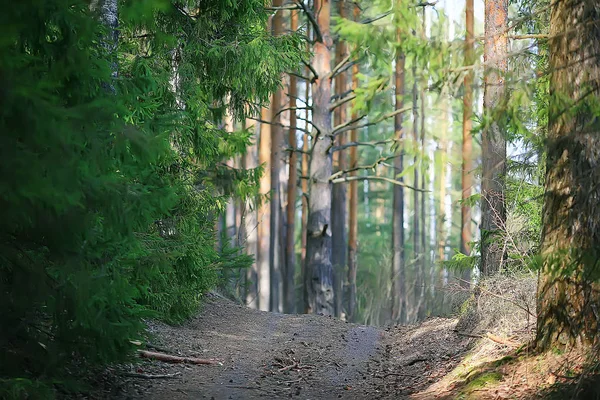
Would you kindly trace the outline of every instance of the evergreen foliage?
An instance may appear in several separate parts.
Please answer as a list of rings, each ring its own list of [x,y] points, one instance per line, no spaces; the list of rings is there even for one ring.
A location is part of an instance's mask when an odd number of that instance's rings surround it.
[[[214,219],[230,195],[251,196],[262,168],[247,171],[230,169],[220,162],[244,151],[251,138],[249,132],[227,133],[218,124],[227,109],[238,117],[265,101],[280,82],[280,73],[299,62],[299,39],[292,36],[273,38],[265,30],[266,15],[262,1],[169,2],[165,0],[119,1],[118,78],[111,77],[115,55],[102,43],[108,32],[86,1],[51,0],[13,3],[1,13],[0,68],[1,191],[0,206],[0,301],[3,305],[0,317],[0,398],[21,398],[31,391],[42,397],[50,397],[67,372],[75,373],[74,366],[92,366],[126,359],[132,352],[130,341],[142,335],[142,317],[156,315],[170,322],[180,322],[196,310],[203,293],[217,282],[220,268],[248,266],[251,260],[232,251],[221,253],[215,248]]]

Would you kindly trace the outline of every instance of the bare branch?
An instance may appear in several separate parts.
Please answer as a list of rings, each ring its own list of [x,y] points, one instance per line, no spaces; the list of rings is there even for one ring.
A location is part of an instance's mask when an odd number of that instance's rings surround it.
[[[361,24],[369,24],[373,22],[375,22],[384,18],[392,14],[392,11],[389,11],[381,15],[360,21]]]
[[[274,118],[278,116],[284,112],[288,111],[305,110],[312,110],[312,107],[287,107],[279,110],[273,117]]]
[[[303,75],[293,72],[288,72],[288,75],[290,75],[295,77],[306,81],[310,83],[313,83],[316,79],[316,77],[307,77]]]
[[[332,130],[332,135],[336,135],[340,133],[344,132],[348,130],[354,129],[353,127],[349,129],[348,128],[366,117],[367,115],[365,114],[348,121],[347,122],[340,125],[339,125]]]
[[[430,6],[435,7],[433,6],[437,5],[438,1],[434,1],[432,2],[424,2],[418,3],[414,6],[417,7],[425,7]]]
[[[311,72],[313,75],[313,80],[310,81],[313,82],[319,78],[317,73],[313,66],[308,62],[304,60],[302,60],[303,64],[308,67]]]
[[[304,4],[302,0],[295,0],[295,4],[299,6],[306,14],[309,20],[313,26],[314,32],[316,36],[317,41],[322,42],[323,42],[323,37],[318,23],[316,20],[314,15],[310,9]]]
[[[329,78],[333,78],[342,67],[349,61],[351,56],[349,54],[343,58],[331,71],[327,76]]]
[[[272,122],[249,116],[247,118],[261,123],[265,123],[273,126],[277,126],[289,129],[292,127],[290,126],[275,122]],[[311,132],[305,129],[295,126],[297,127],[294,127],[296,130],[301,131],[307,134],[310,134]],[[316,126],[315,129],[317,129]]]
[[[378,176],[346,176],[344,177],[337,178],[331,181],[333,184],[339,183],[343,183],[353,181],[373,180],[389,182],[395,185],[401,186],[415,191],[422,192],[429,192],[431,191],[421,189],[408,185],[401,181],[396,180],[391,178]]]
[[[334,128],[332,134],[335,135],[354,129],[358,129],[370,126],[377,124],[398,114],[403,113],[408,111],[412,111],[412,107],[406,107],[392,112],[384,115],[377,119],[368,123],[360,125],[354,125],[357,121],[353,120]],[[365,117],[365,116],[358,118],[361,119]]]
[[[376,168],[380,164],[384,162],[397,157],[397,155],[391,155],[393,156],[381,157],[376,160],[376,161],[369,165],[357,166],[346,170],[342,170],[338,171],[331,176],[328,180],[334,180],[338,177],[345,174],[356,171],[361,170],[372,170]]]
[[[351,147],[364,146],[375,147],[378,145],[392,143],[393,143],[399,140],[396,139],[390,139],[386,140],[371,142],[353,142],[347,143],[343,145],[333,147],[331,151],[340,151]]]
[[[356,94],[353,93],[352,95],[342,99],[330,105],[329,110],[332,111],[336,109],[338,107],[348,102],[353,100],[357,97]]]
[[[338,95],[333,95],[331,98],[332,101],[339,99],[341,99],[348,95],[353,93],[353,90],[351,89],[348,90]]]
[[[290,10],[298,10],[302,9],[302,8],[296,5],[285,5],[287,6],[273,7],[265,7],[265,10],[270,11]]]

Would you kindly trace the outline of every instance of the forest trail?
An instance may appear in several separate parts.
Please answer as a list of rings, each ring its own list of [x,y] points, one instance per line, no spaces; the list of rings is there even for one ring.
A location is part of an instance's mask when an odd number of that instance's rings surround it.
[[[198,316],[182,326],[174,327],[153,322],[148,325],[154,344],[159,350],[175,355],[218,359],[223,365],[168,364],[163,362],[146,360],[126,370],[116,371],[106,381],[101,397],[119,399],[255,399],[259,398],[350,399],[406,398],[426,389],[458,364],[469,347],[469,340],[454,333],[455,319],[433,319],[412,327],[392,327],[384,329],[347,323],[333,318],[310,315],[285,315],[252,310],[211,294]],[[131,373],[152,375],[177,374],[171,379],[143,379],[131,377]]]

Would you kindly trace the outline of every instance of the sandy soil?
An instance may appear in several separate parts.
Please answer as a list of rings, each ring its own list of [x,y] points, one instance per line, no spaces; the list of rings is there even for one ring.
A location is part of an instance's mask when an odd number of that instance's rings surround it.
[[[167,364],[159,361],[145,360],[139,364],[119,367],[109,372],[103,379],[102,389],[94,394],[93,398],[174,400],[179,399],[246,399],[269,398],[330,399],[391,399],[406,398],[428,387],[457,365],[471,343],[453,331],[457,320],[433,319],[414,327],[391,327],[384,329],[351,324],[330,317],[301,315],[283,315],[252,310],[216,296],[209,296],[201,314],[183,326],[175,327],[153,322],[149,323],[149,332],[153,335],[152,344],[161,351],[169,354],[192,357],[218,359],[222,365]],[[143,379],[134,374],[156,375],[177,374],[171,378]]]

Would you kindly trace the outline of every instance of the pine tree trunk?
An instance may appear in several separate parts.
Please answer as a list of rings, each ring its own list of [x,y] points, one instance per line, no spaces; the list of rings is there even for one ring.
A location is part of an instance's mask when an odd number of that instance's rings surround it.
[[[421,273],[421,266],[422,262],[421,258],[420,241],[420,211],[419,192],[413,189],[413,199],[412,203],[413,207],[412,230],[413,248],[415,279],[413,295],[413,299],[414,305],[413,310],[414,316],[411,320],[415,321],[418,314],[421,296],[421,287],[423,284]],[[417,72],[415,60],[413,60],[412,74],[413,82],[412,92],[413,110],[413,122],[412,133],[413,147],[415,154],[413,158],[414,171],[413,176],[413,187],[419,188],[419,169],[418,165],[419,161],[417,153],[419,148],[419,107],[418,102],[419,94]]]
[[[271,167],[270,171],[271,179],[270,216],[270,240],[269,255],[270,277],[270,310],[276,312],[282,312],[280,307],[282,291],[282,245],[281,240],[283,232],[281,231],[282,217],[280,178],[282,166],[283,130],[281,126],[281,113],[283,93],[282,89],[278,89],[273,95],[271,107],[273,125],[271,127]],[[272,20],[273,32],[273,36],[279,36],[283,34],[284,28],[283,12],[280,10],[275,13]],[[273,0],[273,7],[282,7],[283,1],[281,0]]]
[[[441,136],[439,141],[438,148],[440,156],[440,167],[439,190],[439,215],[437,225],[438,223],[438,261],[445,261],[446,239],[446,222],[447,218],[445,201],[447,196],[447,178],[446,173],[447,169],[448,145],[448,130],[449,108],[449,99],[445,95],[441,101],[442,117],[442,121],[440,125],[440,132]]]
[[[420,228],[418,240],[419,240],[420,257],[419,270],[421,284],[419,288],[420,292],[418,312],[418,320],[424,319],[427,305],[427,292],[425,287],[426,279],[426,269],[430,266],[428,262],[428,254],[426,244],[426,221],[425,192],[415,192],[419,198],[420,204],[419,208],[420,212],[418,216],[420,220],[419,226]],[[426,126],[426,92],[427,81],[424,73],[421,72],[419,93],[420,101],[420,148],[421,160],[419,168],[421,175],[420,189],[426,190],[426,174],[425,161],[426,150],[425,146]],[[422,15],[421,40],[425,42],[427,40],[426,33],[426,7],[423,7]]]
[[[236,199],[232,196],[228,202],[225,209],[224,224],[224,228],[223,232],[227,241],[233,246],[237,245],[236,239],[237,231],[236,218],[237,220],[236,209]],[[234,123],[233,118],[230,112],[226,112],[224,119],[224,128],[226,132],[230,133],[234,131]],[[233,169],[237,167],[234,158],[227,160],[226,165]]]
[[[340,317],[342,310],[344,271],[347,259],[346,210],[346,185],[341,183],[333,185],[332,202],[332,213],[331,217],[332,231],[332,261],[334,272],[335,316]],[[340,150],[333,153],[333,158],[334,172],[347,170],[347,164],[344,152]],[[347,89],[347,77],[345,71],[337,75],[335,79],[335,93],[339,98]],[[337,126],[346,121],[346,105],[341,105],[334,112],[334,126]],[[344,42],[340,41],[336,44],[336,53],[335,64],[338,65],[344,58],[347,54],[347,47]],[[346,3],[342,0],[338,0],[339,17],[346,18]],[[335,139],[337,145],[342,145],[346,143],[345,134],[340,134]]]
[[[460,247],[461,253],[469,255],[471,251],[470,244],[472,236],[471,207],[467,204],[467,200],[471,195],[471,190],[473,185],[471,173],[473,169],[472,152],[472,139],[471,132],[472,128],[473,90],[473,85],[474,73],[470,69],[464,79],[463,115],[462,136],[462,162],[461,183],[462,187],[461,226],[461,238]],[[466,0],[466,29],[465,52],[465,66],[473,65],[474,29],[474,9],[473,0]],[[471,271],[468,270],[463,272],[462,277],[463,281],[470,282]],[[469,286],[469,283],[461,282],[461,286]]]
[[[119,37],[118,22],[118,0],[93,0],[90,4],[90,10],[98,14],[99,20],[107,29],[107,34],[102,40],[102,45],[107,51],[111,58],[111,76],[114,81],[118,76],[118,72],[117,49]],[[115,94],[117,93],[113,82],[109,82],[103,85],[106,89]]]
[[[507,71],[507,19],[508,0],[485,0],[485,12],[484,81],[485,85],[484,100],[484,110],[487,119],[487,123],[482,134],[482,244],[482,275],[491,275],[500,270],[503,260],[503,248],[500,233],[504,228],[506,217],[504,190],[504,178],[506,171],[506,138],[500,123],[503,117],[504,85],[504,75]]]
[[[357,272],[358,231],[358,182],[355,180],[350,182],[349,189],[348,236],[348,294],[347,317],[348,321],[354,321],[356,316],[357,292],[356,280]],[[357,62],[352,66],[352,89],[355,93],[358,86],[358,79],[359,67]],[[358,164],[357,146],[350,147],[350,168],[355,168]],[[352,129],[350,135],[350,140],[355,143],[358,142],[358,129]],[[354,21],[358,20],[359,12],[359,7],[355,3],[353,13]],[[353,112],[351,118],[355,120],[358,116],[356,112]],[[352,171],[349,176],[356,176],[358,171]]]
[[[295,76],[290,75],[289,88],[289,105],[291,109],[290,114],[290,128],[288,134],[288,140],[291,151],[289,153],[289,173],[287,197],[287,223],[286,246],[286,255],[284,285],[284,312],[289,314],[296,313],[295,284],[294,283],[296,267],[295,238],[296,204],[297,195],[298,167],[298,152],[296,151],[297,145],[296,129],[297,119],[295,107],[298,93],[297,86],[297,80]],[[291,29],[294,33],[298,28],[298,11],[292,11],[291,16]]]
[[[393,185],[392,228],[392,245],[393,253],[392,258],[391,281],[392,285],[391,290],[391,317],[392,321],[405,322],[406,292],[405,278],[404,225],[404,188],[399,185]],[[395,110],[401,110],[404,106],[405,76],[405,56],[400,47],[401,39],[401,29],[397,28],[396,36],[397,40],[396,56],[395,61]],[[403,124],[403,113],[395,114],[394,121],[396,157],[393,163],[393,168],[394,178],[403,172],[403,157],[404,146],[401,141],[404,139]],[[398,180],[403,181],[403,177],[399,177]]]
[[[321,37],[317,37],[313,50],[314,54],[312,64],[318,77],[313,86],[313,115],[312,122],[317,132],[314,139],[310,163],[309,179],[309,195],[307,233],[307,258],[308,298],[307,309],[309,313],[317,313],[327,315],[334,315],[334,298],[333,273],[331,259],[332,244],[331,237],[331,214],[332,186],[330,179],[332,172],[332,159],[331,148],[333,144],[331,112],[329,108],[331,97],[331,54],[332,40],[330,34],[330,0],[315,0],[313,11],[319,27]]]
[[[543,262],[538,288],[537,345],[542,351],[560,343],[579,341],[596,344],[600,339],[600,222],[600,127],[597,114],[600,91],[600,10],[597,3],[583,0],[563,0],[552,4],[550,27],[550,89],[549,126],[547,142],[547,164],[541,253]]]
[[[269,259],[270,237],[270,205],[266,203],[264,198],[258,213],[258,227],[257,260],[259,284],[259,294],[258,301],[259,309],[265,311],[269,311],[270,303],[270,274]],[[271,125],[263,121],[260,125],[259,156],[259,165],[265,166],[263,175],[260,180],[260,194],[264,196],[270,192],[271,188],[270,160],[271,146]],[[261,120],[264,121],[270,121],[271,113],[268,108],[261,109]]]
[[[305,133],[303,136],[303,150],[301,164],[301,171],[302,177],[301,181],[302,197],[301,234],[301,264],[302,294],[302,298],[303,312],[307,313],[308,283],[306,268],[307,226],[308,216],[308,181],[307,177],[309,176],[309,135]],[[311,92],[310,89],[311,85],[307,82],[305,84],[305,105],[311,104],[310,99]],[[310,109],[308,109],[306,115],[307,120],[312,120],[312,114]],[[310,23],[307,27],[307,37],[311,37]],[[306,71],[307,76],[311,73],[309,68],[307,66]]]
[[[243,223],[244,227],[245,243],[244,249],[247,255],[257,256],[258,251],[257,245],[258,235],[258,223],[257,216],[258,212],[256,207],[257,201],[247,200],[245,207],[245,217]],[[247,306],[254,309],[258,309],[258,266],[256,260],[251,267],[246,270],[245,298],[245,302]],[[243,157],[243,167],[246,169],[252,169],[258,167],[258,147],[255,140],[247,149],[246,153]],[[250,126],[257,138],[257,132],[256,125],[252,120],[247,119],[245,129]]]

